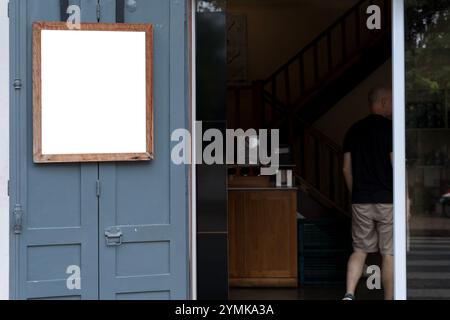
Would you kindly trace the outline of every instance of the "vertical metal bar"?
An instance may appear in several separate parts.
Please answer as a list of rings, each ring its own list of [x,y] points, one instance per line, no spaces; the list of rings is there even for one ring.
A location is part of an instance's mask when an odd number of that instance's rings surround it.
[[[392,54],[393,60],[393,122],[394,178],[394,253],[395,257],[394,262],[394,298],[397,300],[404,300],[407,298],[406,237],[406,164],[405,137],[405,37],[404,0],[393,0],[392,17],[392,46],[393,50]]]
[[[119,23],[124,23],[125,21],[125,0],[116,0],[116,22]]]

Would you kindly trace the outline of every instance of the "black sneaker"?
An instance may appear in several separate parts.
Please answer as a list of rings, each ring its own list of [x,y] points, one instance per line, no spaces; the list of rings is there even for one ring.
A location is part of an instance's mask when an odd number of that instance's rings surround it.
[[[355,296],[349,293],[347,293],[342,300],[355,300]]]

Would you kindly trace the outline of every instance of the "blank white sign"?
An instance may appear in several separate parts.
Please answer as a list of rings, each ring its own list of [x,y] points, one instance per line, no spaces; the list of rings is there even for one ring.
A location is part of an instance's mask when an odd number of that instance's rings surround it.
[[[146,65],[147,61],[146,32],[79,30],[41,30],[41,67],[40,71],[41,89],[41,147],[42,156],[66,155],[143,154],[148,152],[148,122]]]

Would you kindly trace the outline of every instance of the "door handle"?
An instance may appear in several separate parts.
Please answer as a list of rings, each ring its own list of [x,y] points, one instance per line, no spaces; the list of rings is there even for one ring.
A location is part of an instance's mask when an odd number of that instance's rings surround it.
[[[112,227],[105,230],[105,232],[106,246],[118,246],[122,245],[122,238],[123,234],[120,228],[116,227]]]

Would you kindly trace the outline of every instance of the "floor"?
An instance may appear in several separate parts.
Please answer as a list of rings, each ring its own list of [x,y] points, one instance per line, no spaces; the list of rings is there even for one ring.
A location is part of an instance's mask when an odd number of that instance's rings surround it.
[[[249,288],[230,288],[230,300],[341,300],[345,291],[344,285],[308,285],[297,288],[259,288],[255,289]],[[363,279],[358,286],[357,295],[357,300],[379,300],[383,299],[383,294],[382,290],[368,290],[365,286],[365,280]]]
[[[430,237],[416,236],[410,238],[409,245],[409,250],[407,259],[408,275],[408,299],[415,300],[446,300],[450,299],[450,237]],[[283,288],[260,288],[256,289],[230,288],[230,300],[340,300],[345,292],[344,285],[308,285],[293,289]],[[358,287],[357,294],[357,300],[379,300],[383,299],[383,292],[380,290],[369,290],[365,285],[366,279],[362,278]],[[435,225],[436,220],[431,224],[429,219],[427,219],[428,225]],[[448,221],[442,220],[443,223]]]

